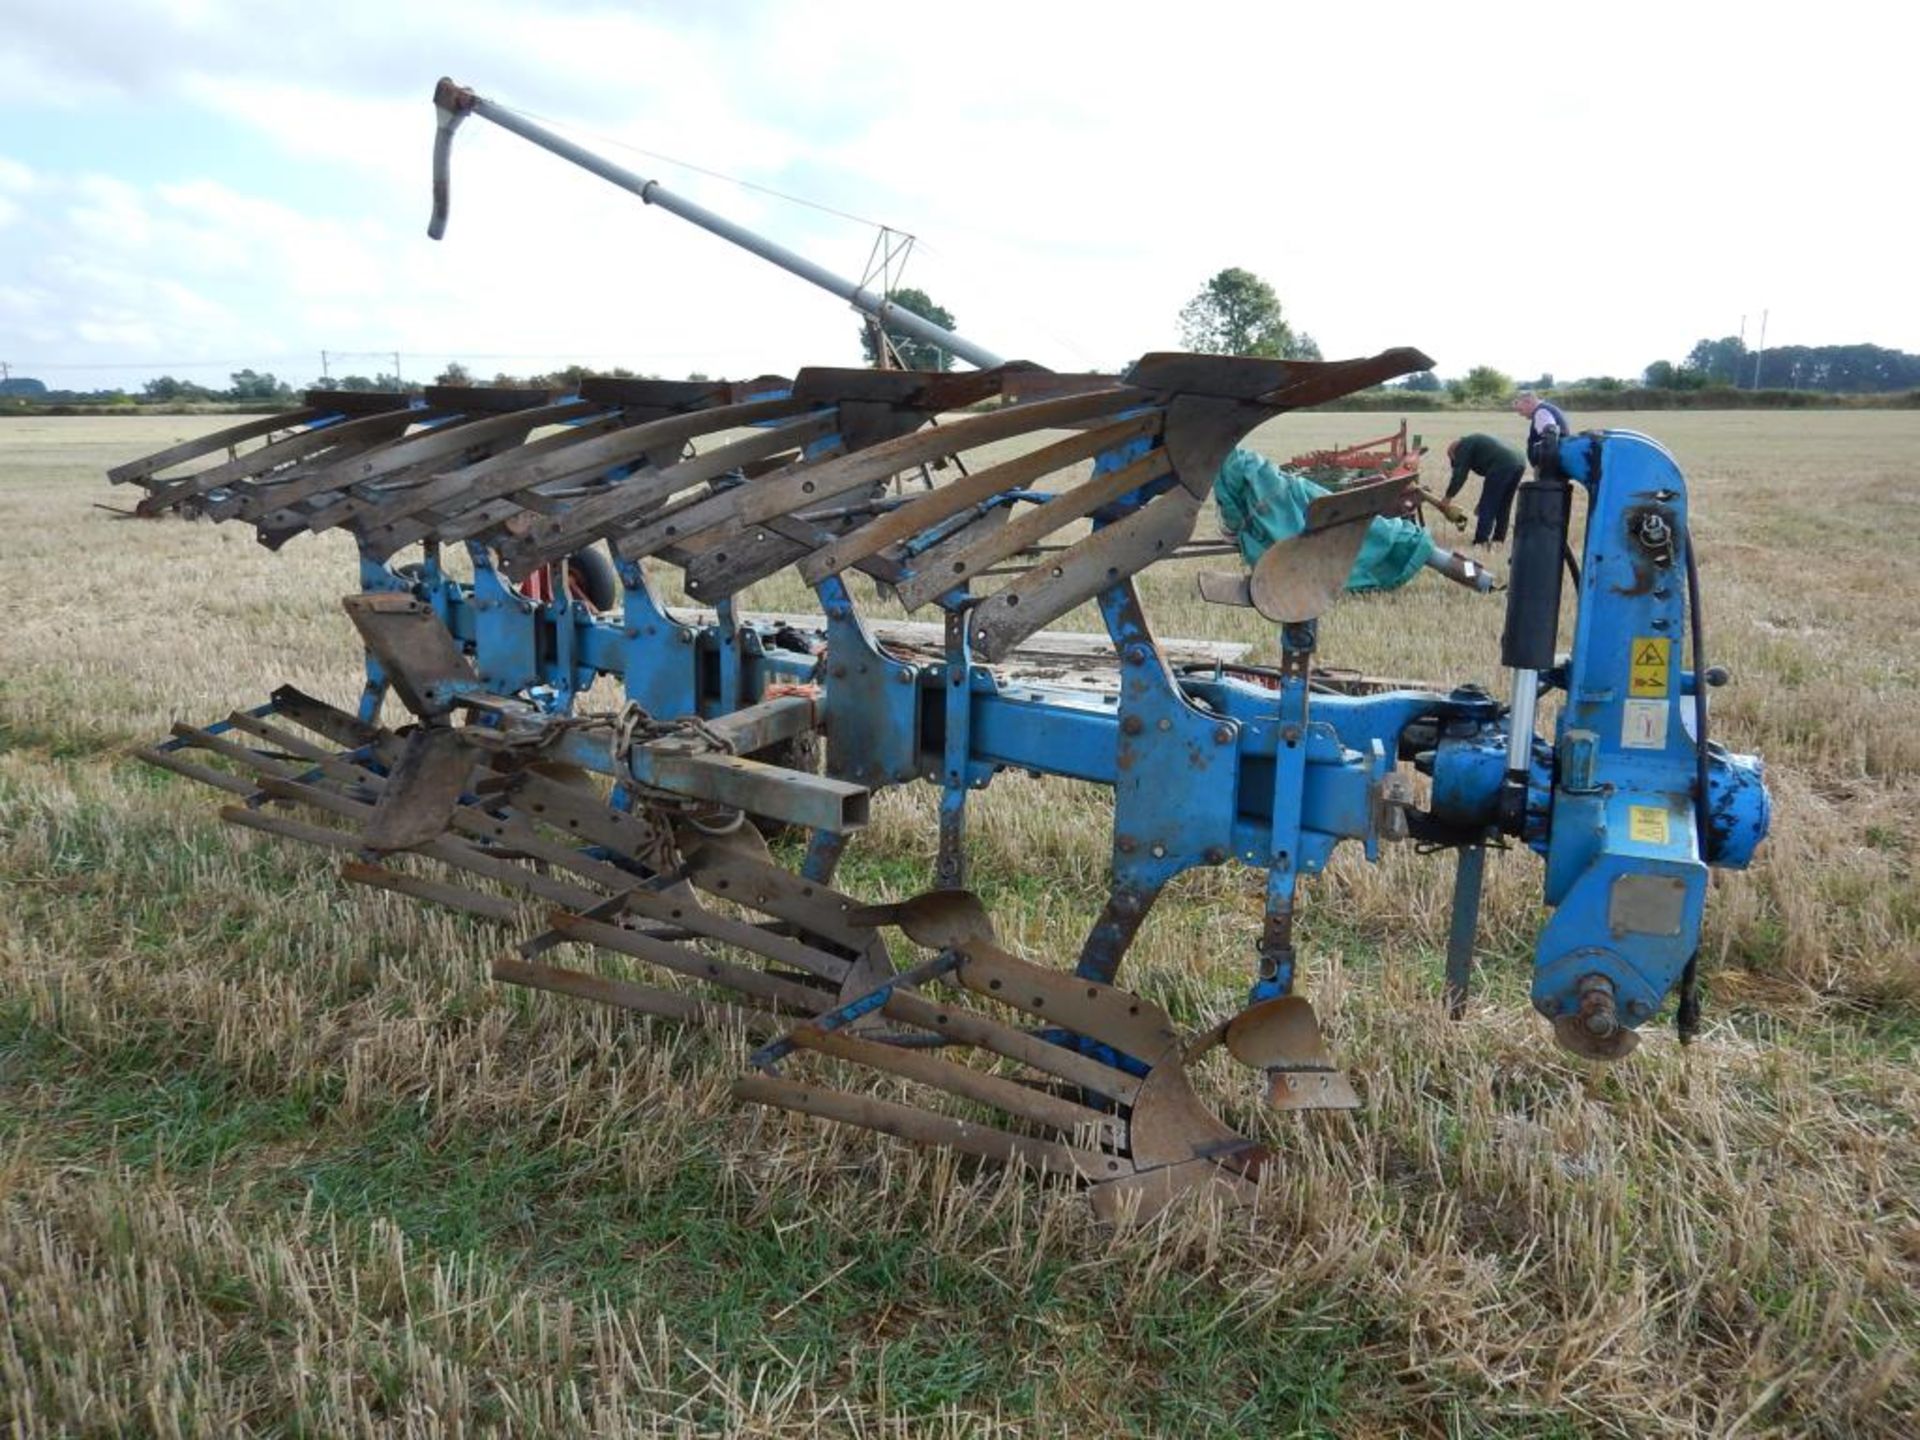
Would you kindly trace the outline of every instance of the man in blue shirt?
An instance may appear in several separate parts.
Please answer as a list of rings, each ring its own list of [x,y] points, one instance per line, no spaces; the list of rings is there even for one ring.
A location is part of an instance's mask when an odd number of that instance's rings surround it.
[[[1532,390],[1523,390],[1512,401],[1512,408],[1528,420],[1526,455],[1528,463],[1538,469],[1540,455],[1553,437],[1571,435],[1571,426],[1564,412],[1551,403],[1540,399]]]

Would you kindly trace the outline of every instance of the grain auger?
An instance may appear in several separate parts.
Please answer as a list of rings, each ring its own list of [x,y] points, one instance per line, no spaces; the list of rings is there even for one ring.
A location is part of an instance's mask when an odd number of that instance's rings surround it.
[[[1646,437],[1618,432],[1567,437],[1521,492],[1502,650],[1510,698],[1335,677],[1315,669],[1319,632],[1372,528],[1404,504],[1411,470],[1312,497],[1299,527],[1244,571],[1200,575],[1205,599],[1250,608],[1279,629],[1277,672],[1192,660],[1152,630],[1133,578],[1152,563],[1222,548],[1193,541],[1197,517],[1240,440],[1268,419],[1430,366],[1412,349],[1334,363],[1149,353],[1121,376],[1064,375],[1011,363],[913,317],[979,369],[955,374],[818,368],[744,383],[587,380],[567,394],[470,386],[391,396],[314,392],[303,409],[177,446],[111,472],[147,491],[139,509],[250,523],[270,547],[336,528],[357,544],[360,588],[344,602],[368,653],[361,703],[349,712],[292,689],[142,751],[152,763],[229,793],[228,821],[340,853],[345,878],[463,911],[522,934],[495,977],[746,1037],[741,1098],[1072,1177],[1106,1214],[1153,1208],[1196,1186],[1245,1193],[1264,1155],[1201,1103],[1190,1069],[1216,1047],[1251,1069],[1280,1110],[1357,1106],[1296,983],[1295,898],[1344,840],[1373,857],[1395,839],[1458,852],[1447,1001],[1465,1002],[1485,847],[1515,841],[1544,856],[1550,918],[1539,938],[1532,1000],[1563,1043],[1586,1057],[1617,1058],[1676,989],[1685,1023],[1709,865],[1744,866],[1768,825],[1759,762],[1710,744],[1685,482],[1670,456]],[[965,883],[968,798],[1010,771],[1108,786],[1114,811],[1109,892],[1070,972],[1016,956]],[[1187,869],[1236,863],[1264,871],[1264,921],[1244,1003],[1197,1035],[1116,982],[1124,958],[1169,882]],[[880,903],[834,888],[837,864],[883,786],[938,786],[938,854],[926,893]],[[445,226],[447,150],[459,119],[478,112],[663,204],[662,191],[443,81],[434,232]],[[750,613],[745,593],[781,571],[796,571],[819,599],[817,617]],[[591,604],[566,575],[589,554],[611,554],[624,594],[613,610]],[[1105,624],[1105,647],[1045,628],[1090,601]],[[1554,653],[1565,576],[1578,603],[1572,653]],[[870,618],[873,595],[939,618],[921,626]],[[602,676],[625,692],[617,713],[578,703]],[[837,279],[828,287],[894,324],[885,302]],[[1536,735],[1537,701],[1564,696],[1552,740]],[[952,478],[923,490],[888,483],[932,464]],[[674,573],[699,609],[666,604],[662,581]],[[1571,528],[1574,489],[1588,496],[1577,558]]]

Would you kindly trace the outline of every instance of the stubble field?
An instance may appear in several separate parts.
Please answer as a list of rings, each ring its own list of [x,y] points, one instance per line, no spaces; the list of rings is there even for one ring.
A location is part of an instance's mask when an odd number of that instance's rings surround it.
[[[1377,868],[1349,855],[1303,894],[1304,985],[1367,1104],[1357,1114],[1275,1120],[1238,1108],[1281,1152],[1252,1211],[1189,1208],[1120,1235],[1098,1227],[1074,1193],[732,1103],[739,1037],[694,1035],[489,982],[497,931],[338,883],[330,861],[221,827],[208,792],[126,759],[125,747],[257,702],[284,681],[345,704],[357,693],[358,650],[337,599],[353,585],[350,546],[336,535],[269,555],[238,527],[114,520],[105,467],[221,423],[196,417],[0,422],[0,544],[13,601],[0,646],[0,1406],[13,1434],[831,1433],[835,1434],[1910,1435],[1920,1428],[1920,764],[1919,412],[1576,416],[1651,430],[1692,480],[1712,658],[1735,676],[1714,698],[1717,737],[1768,758],[1774,832],[1751,873],[1720,876],[1708,900],[1706,1035],[1685,1052],[1658,1026],[1626,1065],[1602,1071],[1559,1053],[1524,1001],[1541,868],[1527,852],[1493,855],[1482,935],[1483,988],[1461,1024],[1437,1008],[1450,865],[1400,848]],[[1105,893],[1107,800],[1084,787],[1003,776],[975,810],[972,878],[1019,952],[1068,966]],[[1259,877],[1236,869],[1191,874],[1161,904],[1121,978],[1199,1024],[1239,1003],[1259,922]],[[1425,576],[1397,595],[1346,600],[1322,624],[1326,663],[1497,689],[1500,606]],[[875,898],[923,888],[932,868],[933,792],[888,792],[842,870],[844,887]],[[1195,601],[1190,575],[1169,564],[1141,582],[1160,633],[1249,640],[1274,653],[1261,621]],[[1278,420],[1253,442],[1274,456],[1390,429],[1389,416],[1313,415]],[[1517,430],[1511,415],[1415,417],[1436,448],[1465,429]],[[766,588],[767,608],[803,608],[796,581]]]

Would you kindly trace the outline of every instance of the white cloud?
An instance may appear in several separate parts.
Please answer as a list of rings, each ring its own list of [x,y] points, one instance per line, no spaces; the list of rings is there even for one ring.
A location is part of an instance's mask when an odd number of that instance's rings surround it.
[[[1209,4],[1108,6],[1093,24],[1079,8],[1034,6],[904,22],[898,7],[733,5],[658,11],[503,4],[237,7],[213,2],[89,7],[14,0],[0,84],[23,79],[5,103],[54,117],[109,95],[159,130],[192,112],[269,141],[303,187],[264,186],[218,150],[184,155],[167,179],[103,153],[82,174],[41,162],[28,125],[0,167],[0,308],[43,359],[71,364],[206,357],[311,372],[324,345],[462,356],[483,374],[576,357],[663,371],[754,371],[853,359],[855,323],[839,303],[475,120],[456,143],[453,230],[441,247],[424,240],[432,80],[443,72],[563,125],[595,149],[840,271],[858,274],[872,233],[620,148],[622,140],[913,230],[924,238],[908,276],[955,311],[963,331],[1004,352],[1068,366],[1109,365],[1175,341],[1178,307],[1214,269],[1239,263],[1272,279],[1295,318],[1335,355],[1415,342],[1454,372],[1485,361],[1516,372],[1628,372],[1771,306],[1775,341],[1873,340],[1920,349],[1920,296],[1902,281],[1915,204],[1875,141],[1904,132],[1902,60],[1914,21],[1833,3],[1792,23],[1674,6],[1496,7],[1479,18],[1414,4],[1347,11]]]

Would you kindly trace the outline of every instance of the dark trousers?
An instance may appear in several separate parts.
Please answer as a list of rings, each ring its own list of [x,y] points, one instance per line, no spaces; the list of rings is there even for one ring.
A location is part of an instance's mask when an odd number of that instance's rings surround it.
[[[1511,467],[1493,472],[1485,477],[1475,515],[1476,519],[1474,541],[1475,545],[1506,541],[1513,498],[1524,473],[1524,467]]]

